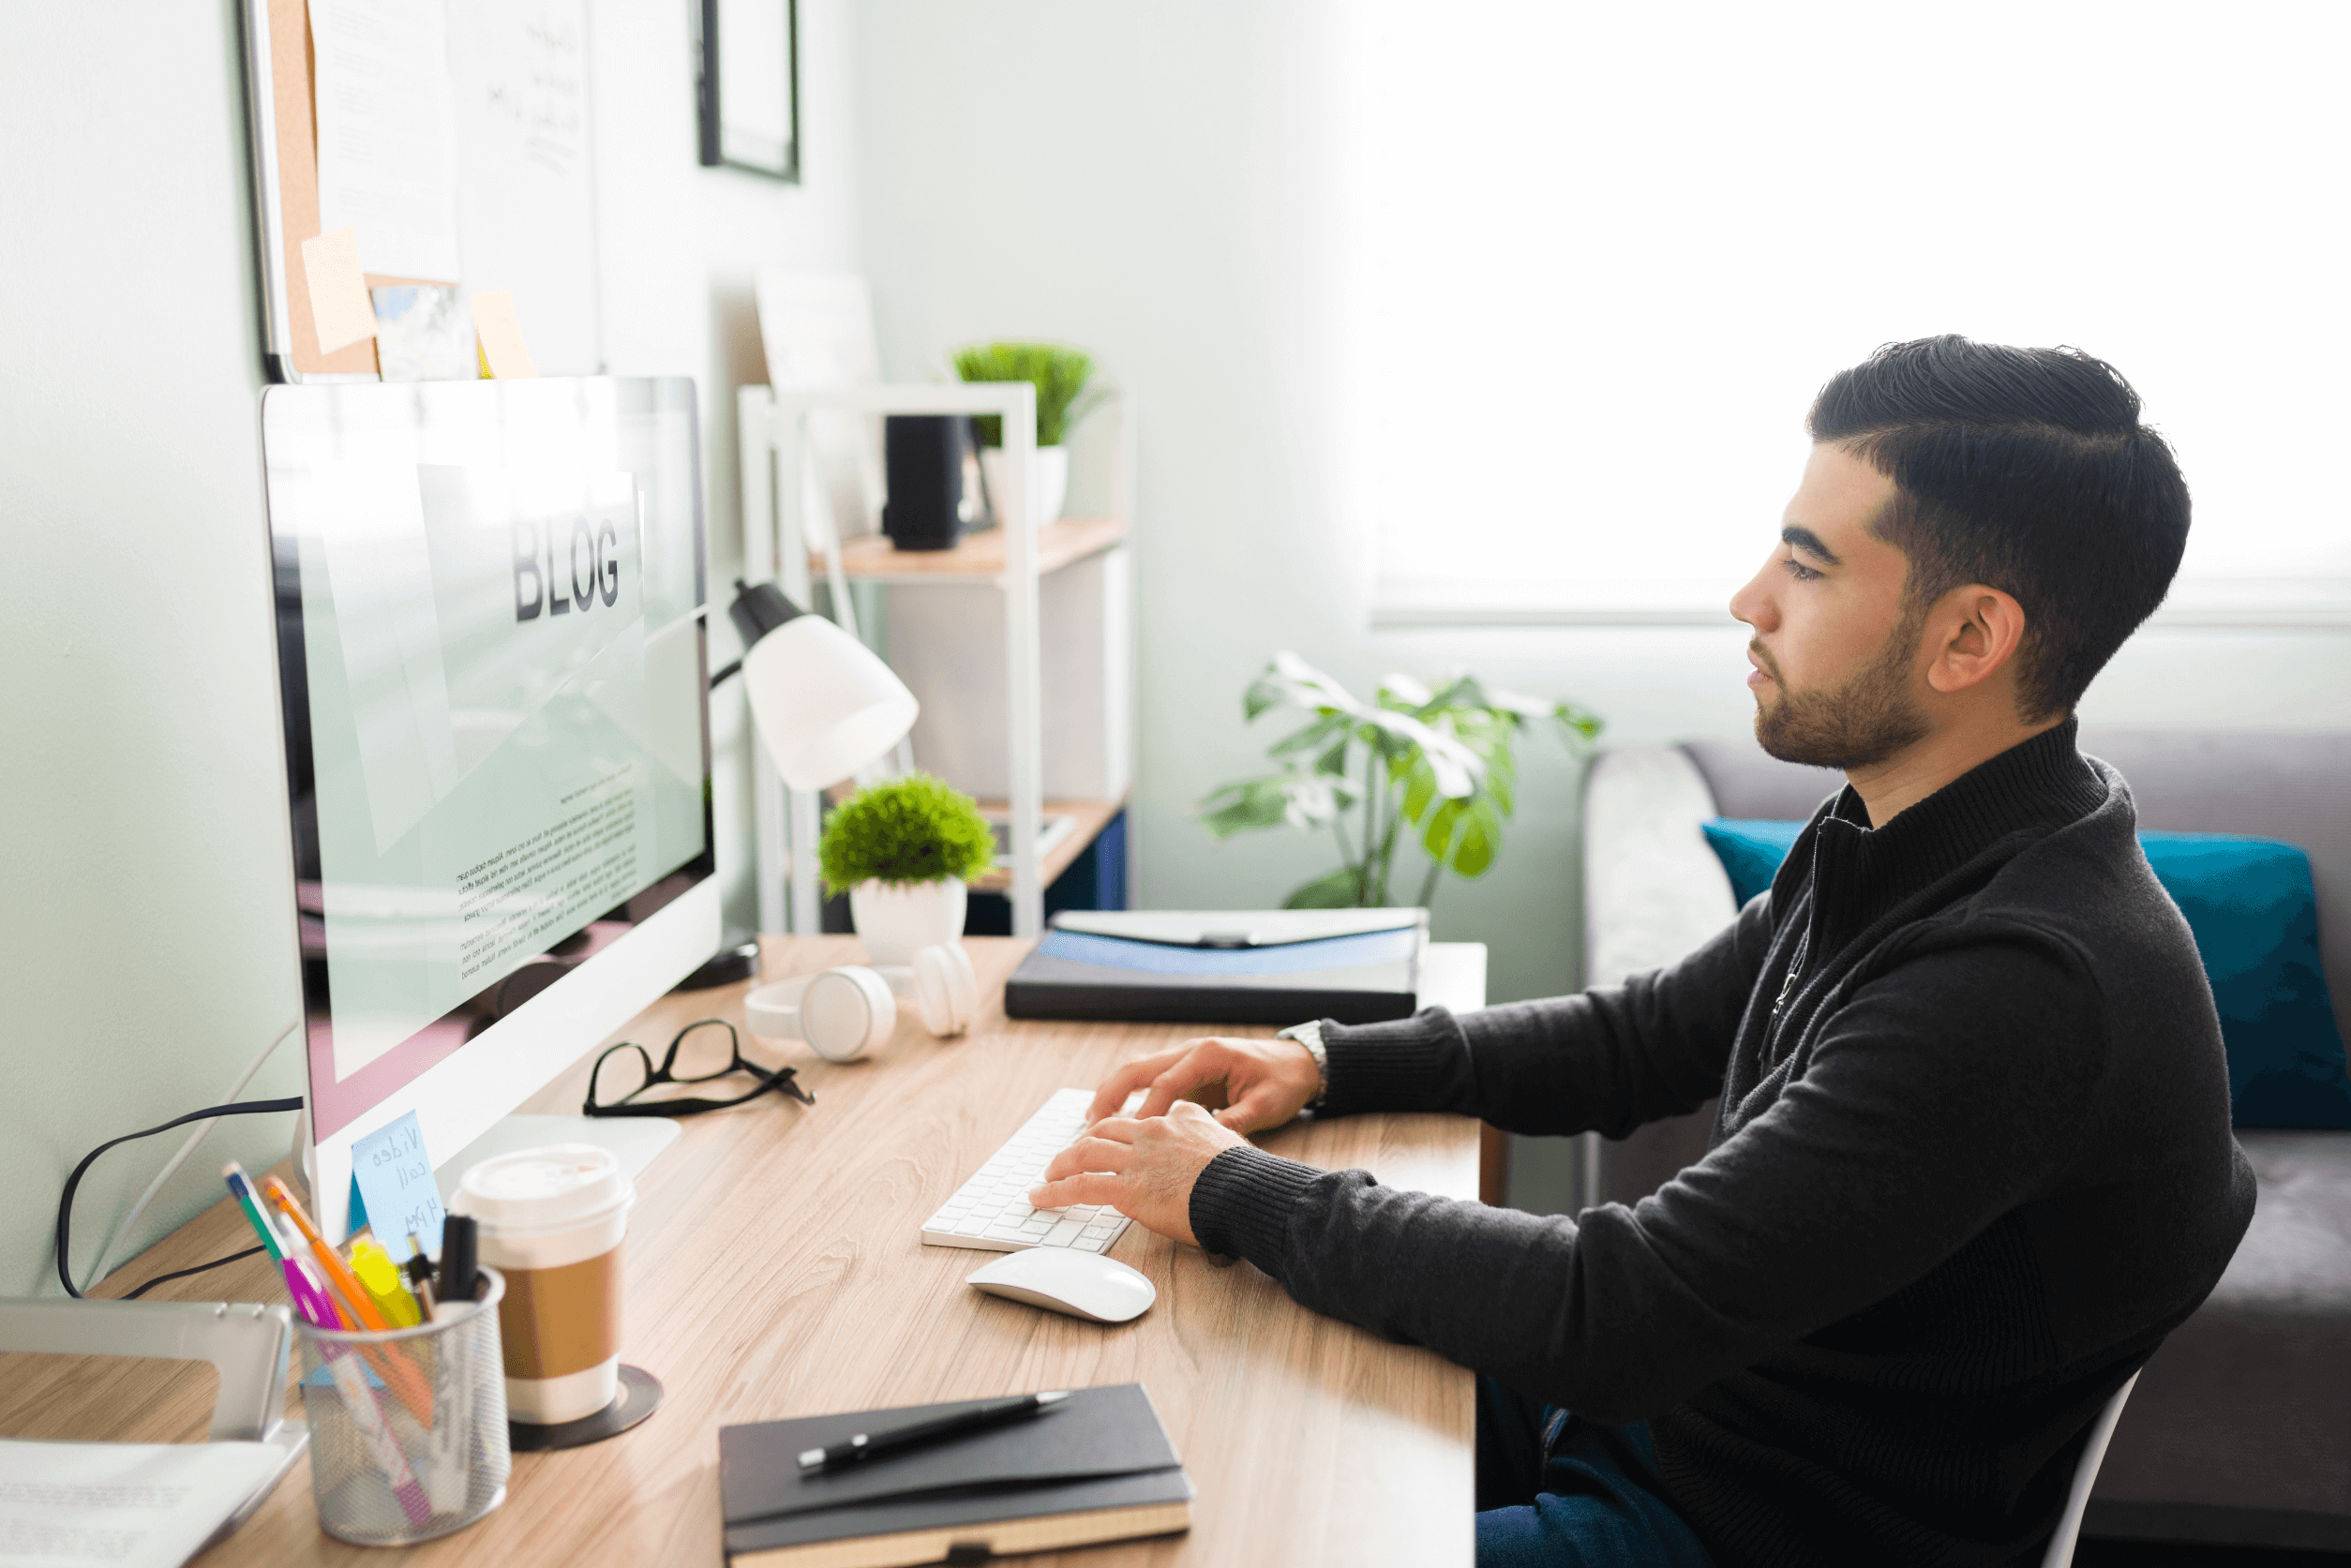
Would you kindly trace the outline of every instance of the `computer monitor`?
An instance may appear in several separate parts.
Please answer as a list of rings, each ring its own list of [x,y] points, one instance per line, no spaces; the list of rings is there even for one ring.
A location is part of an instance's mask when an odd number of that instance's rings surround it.
[[[298,1140],[320,1225],[342,1239],[354,1142],[412,1111],[433,1160],[446,1164],[563,1068],[712,954],[721,930],[712,850],[703,544],[694,388],[687,379],[276,385],[262,396],[262,428],[307,1031],[307,1127]]]

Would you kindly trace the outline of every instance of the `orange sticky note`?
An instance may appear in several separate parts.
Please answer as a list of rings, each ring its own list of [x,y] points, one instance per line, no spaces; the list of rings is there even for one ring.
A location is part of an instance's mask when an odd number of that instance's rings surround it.
[[[348,227],[304,240],[300,247],[320,352],[329,354],[376,335],[376,318],[360,262],[354,229]]]
[[[481,358],[489,377],[496,379],[527,379],[539,375],[523,338],[510,291],[485,291],[472,295],[472,306]]]

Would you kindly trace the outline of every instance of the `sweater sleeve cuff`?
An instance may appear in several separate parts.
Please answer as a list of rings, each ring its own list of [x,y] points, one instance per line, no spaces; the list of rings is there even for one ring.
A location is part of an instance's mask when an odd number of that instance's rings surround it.
[[[1265,1153],[1250,1144],[1226,1149],[1203,1169],[1190,1195],[1188,1217],[1196,1239],[1205,1250],[1244,1258],[1278,1279],[1287,1252],[1287,1221],[1300,1196],[1325,1172]]]
[[[1342,1025],[1325,1021],[1321,1033],[1326,1054],[1327,1088],[1316,1115],[1330,1116],[1377,1111],[1429,1111],[1442,1109],[1445,1089],[1466,1048],[1460,1025],[1447,1008],[1433,1006],[1405,1019],[1363,1025]]]

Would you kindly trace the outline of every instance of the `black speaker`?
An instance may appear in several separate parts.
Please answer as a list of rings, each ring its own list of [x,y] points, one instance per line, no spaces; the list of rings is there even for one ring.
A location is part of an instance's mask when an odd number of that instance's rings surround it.
[[[969,419],[960,415],[890,415],[884,421],[888,497],[882,512],[882,530],[900,550],[942,550],[953,548],[962,534],[966,516],[965,476],[969,449]]]

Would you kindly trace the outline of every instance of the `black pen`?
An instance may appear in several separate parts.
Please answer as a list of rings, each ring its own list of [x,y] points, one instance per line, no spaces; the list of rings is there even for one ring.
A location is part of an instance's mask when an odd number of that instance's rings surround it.
[[[844,1442],[801,1452],[797,1459],[804,1472],[869,1458],[941,1439],[990,1427],[1043,1411],[1070,1397],[1067,1391],[1052,1391],[985,1403],[960,1414],[872,1433],[859,1433]]]

